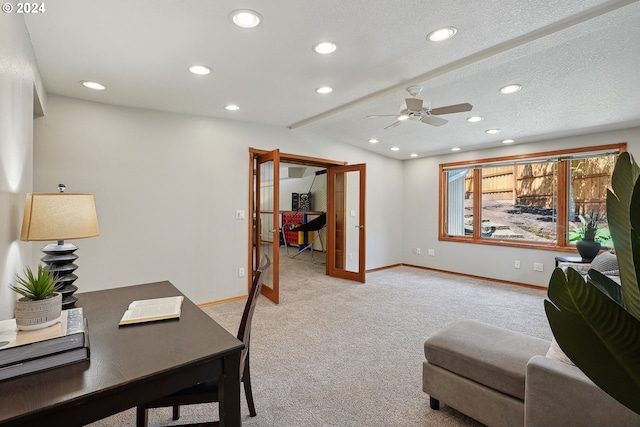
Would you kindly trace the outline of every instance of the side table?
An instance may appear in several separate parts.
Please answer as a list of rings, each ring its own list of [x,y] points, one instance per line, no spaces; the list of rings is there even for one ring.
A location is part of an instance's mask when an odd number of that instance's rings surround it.
[[[588,271],[590,269],[591,261],[587,261],[578,256],[556,256],[555,261],[556,267],[561,267],[565,272],[567,268],[572,268],[577,271],[584,276]]]

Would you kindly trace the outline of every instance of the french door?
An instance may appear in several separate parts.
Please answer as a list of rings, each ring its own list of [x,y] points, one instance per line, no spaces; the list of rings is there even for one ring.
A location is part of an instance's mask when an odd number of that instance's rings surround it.
[[[261,293],[275,303],[279,304],[279,248],[280,244],[279,221],[279,188],[280,154],[278,149],[261,155],[257,157],[255,175],[255,210],[254,261],[253,266],[259,265],[262,254],[268,255],[271,260],[271,267],[262,276],[263,284]]]
[[[365,283],[366,267],[365,199],[366,191],[366,164],[357,164],[356,165],[332,166],[327,169],[327,273],[332,276]]]
[[[285,155],[288,162],[327,168],[327,183],[326,274],[332,276],[365,283],[366,265],[365,200],[366,164],[346,165],[333,161],[307,158],[288,154],[282,154],[277,150],[259,153],[252,149],[250,169],[251,173],[250,210],[253,214],[253,223],[250,240],[250,269],[254,270],[259,264],[263,253],[271,258],[271,266],[263,276],[262,294],[275,303],[279,304],[280,202],[279,204],[280,161]]]

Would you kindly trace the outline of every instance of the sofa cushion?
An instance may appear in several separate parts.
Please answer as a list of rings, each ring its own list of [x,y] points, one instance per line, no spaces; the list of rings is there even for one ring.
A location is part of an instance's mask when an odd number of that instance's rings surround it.
[[[550,347],[550,342],[544,340],[490,325],[470,320],[463,320],[450,324],[425,341],[424,347],[426,358],[430,363],[496,390],[523,400],[525,392],[525,378],[527,362],[534,355],[545,355]]]

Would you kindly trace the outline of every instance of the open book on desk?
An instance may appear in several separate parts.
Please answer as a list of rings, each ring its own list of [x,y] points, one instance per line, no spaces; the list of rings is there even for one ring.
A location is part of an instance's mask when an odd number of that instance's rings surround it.
[[[118,325],[124,325],[177,318],[179,318],[181,313],[181,308],[184,296],[176,296],[174,297],[167,297],[141,300],[133,301],[125,312]]]

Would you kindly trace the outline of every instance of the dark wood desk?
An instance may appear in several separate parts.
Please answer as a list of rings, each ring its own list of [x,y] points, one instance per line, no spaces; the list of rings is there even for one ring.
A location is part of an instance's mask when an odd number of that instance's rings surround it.
[[[88,321],[91,353],[90,360],[0,382],[0,426],[79,426],[92,422],[190,386],[207,377],[220,376],[220,408],[221,426],[241,426],[239,360],[243,344],[185,297],[180,319],[118,327],[118,322],[132,300],[178,295],[182,294],[169,282],[154,283],[79,294],[76,306],[83,307]]]

